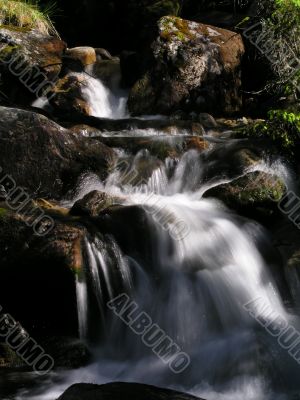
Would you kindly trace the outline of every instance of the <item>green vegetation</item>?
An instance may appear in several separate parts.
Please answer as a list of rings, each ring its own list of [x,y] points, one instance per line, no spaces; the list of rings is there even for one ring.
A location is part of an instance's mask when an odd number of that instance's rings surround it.
[[[44,34],[57,34],[57,33],[50,19],[50,17],[55,9],[54,3],[49,5],[42,10],[41,9],[37,0],[0,0],[0,25],[12,26],[20,28],[29,29],[35,29]]]
[[[256,17],[250,20],[250,25],[256,22],[260,21],[261,25],[261,32],[258,34],[257,47],[260,48],[259,55],[265,58],[268,63],[273,74],[273,78],[267,83],[266,87],[269,91],[278,93],[299,95],[300,79],[300,0],[266,0],[258,2],[257,13]]]
[[[239,132],[248,137],[253,138],[268,138],[272,140],[281,150],[293,153],[296,147],[300,141],[300,114],[296,114],[281,110],[271,110],[268,114],[268,119],[265,121],[257,123]]]

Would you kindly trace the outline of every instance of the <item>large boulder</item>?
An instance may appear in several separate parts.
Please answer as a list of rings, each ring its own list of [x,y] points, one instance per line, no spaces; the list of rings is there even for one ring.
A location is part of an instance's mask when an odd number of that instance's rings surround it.
[[[40,114],[13,108],[0,107],[0,158],[3,169],[1,177],[7,174],[14,180],[16,185],[20,186],[30,194],[38,197],[59,198],[75,185],[80,175],[85,172],[90,171],[97,173],[103,179],[107,176],[108,170],[113,164],[115,159],[115,152],[103,144],[81,136],[76,135]]]
[[[11,102],[18,104],[27,104],[33,101],[36,97],[40,97],[46,91],[50,88],[57,79],[61,70],[62,60],[66,45],[63,41],[56,37],[43,34],[35,30],[29,30],[24,28],[10,27],[1,27],[0,32],[0,56],[1,88],[1,92],[5,94]]]
[[[79,384],[71,386],[58,400],[115,400],[119,399],[126,400],[201,400],[200,398],[187,394],[167,389],[158,388],[153,386],[133,383],[112,383],[100,386],[89,384]]]
[[[196,110],[202,112],[213,112],[213,114],[232,114],[240,110],[242,103],[240,91],[241,85],[241,59],[244,52],[244,45],[240,35],[230,31],[215,27],[181,19],[176,17],[167,16],[160,19],[158,23],[158,36],[152,45],[152,65],[142,78],[136,82],[130,93],[128,103],[129,110],[135,115],[160,113],[169,114],[179,109]]]

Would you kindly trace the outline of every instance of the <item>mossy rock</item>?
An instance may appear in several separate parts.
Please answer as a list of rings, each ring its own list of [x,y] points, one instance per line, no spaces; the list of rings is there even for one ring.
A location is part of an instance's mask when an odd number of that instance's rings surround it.
[[[221,200],[229,207],[236,210],[244,209],[250,207],[254,208],[261,207],[266,207],[271,209],[275,208],[277,204],[282,198],[286,192],[286,187],[283,181],[279,177],[263,172],[258,171],[249,173],[242,177],[236,179],[231,182],[218,186],[209,190],[205,193],[205,197],[213,197]]]
[[[137,82],[133,86],[129,95],[128,106],[130,112],[135,115],[152,114],[164,114],[169,115],[179,110],[187,112],[212,113],[216,115],[232,115],[240,111],[242,104],[241,89],[241,59],[244,52],[243,42],[240,35],[220,28],[182,19],[175,16],[164,16],[157,23],[158,34],[156,40],[152,43],[150,60],[145,71]]]

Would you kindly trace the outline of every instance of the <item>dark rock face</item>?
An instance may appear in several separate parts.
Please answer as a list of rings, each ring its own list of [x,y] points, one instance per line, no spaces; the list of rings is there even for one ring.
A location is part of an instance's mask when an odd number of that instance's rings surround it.
[[[24,189],[37,196],[59,198],[70,188],[74,187],[78,178],[83,172],[92,171],[98,174],[101,178],[105,178],[108,169],[114,161],[114,151],[101,143],[91,143],[88,138],[79,137],[39,114],[17,109],[1,107],[0,112],[0,157],[3,168],[3,175],[8,174]]]
[[[201,112],[211,112],[215,114],[232,114],[240,110],[242,104],[240,92],[241,80],[241,72],[240,65],[242,56],[244,52],[244,48],[241,36],[230,31],[173,17],[162,17],[158,23],[158,37],[152,45],[152,66],[134,86],[131,91],[128,102],[129,110],[134,114],[153,114],[157,113],[168,114],[180,109],[191,109]]]
[[[63,214],[58,217],[57,211],[45,210],[46,214],[54,219],[55,223],[52,230],[46,236],[38,236],[28,222],[34,217],[36,208],[32,207],[31,212],[26,215],[21,211],[14,213],[6,208],[6,204],[1,204],[0,233],[0,240],[2,244],[0,254],[0,300],[4,310],[12,315],[30,334],[38,337],[42,334],[43,340],[51,335],[77,337],[78,331],[75,282],[74,273],[80,273],[83,264],[82,245],[86,232],[85,228],[78,223],[65,219]]]
[[[11,27],[7,28],[0,27],[0,72],[4,75],[2,76],[3,84],[0,90],[7,96],[10,101],[20,104],[28,104],[28,102],[43,94],[43,90],[47,90],[58,77],[61,70],[62,63],[62,59],[66,46],[66,44],[58,38],[42,34],[36,31],[31,31]]]
[[[197,397],[171,390],[158,388],[153,386],[131,383],[113,383],[109,384],[99,386],[88,384],[82,384],[74,385],[67,390],[58,400],[120,400],[118,399],[127,400],[198,400],[202,400]]]

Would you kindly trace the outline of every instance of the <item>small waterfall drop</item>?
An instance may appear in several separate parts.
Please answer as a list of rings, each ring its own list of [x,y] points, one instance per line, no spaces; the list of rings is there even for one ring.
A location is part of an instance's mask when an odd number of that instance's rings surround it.
[[[81,88],[83,96],[91,107],[92,115],[96,117],[103,118],[118,119],[125,118],[126,114],[126,106],[127,98],[124,92],[118,91],[114,93],[99,80],[89,75],[85,74],[85,85]]]

